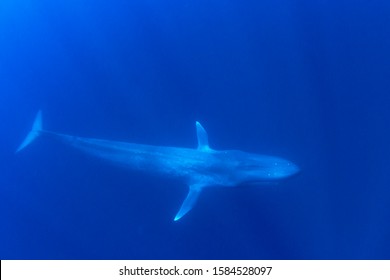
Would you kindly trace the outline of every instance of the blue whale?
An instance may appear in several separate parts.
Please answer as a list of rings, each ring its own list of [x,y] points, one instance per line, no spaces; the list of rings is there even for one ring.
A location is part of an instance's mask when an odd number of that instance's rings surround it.
[[[42,124],[42,114],[40,110],[37,114],[31,130],[18,148],[16,152],[21,151],[39,136],[49,136],[92,155],[135,170],[141,170],[179,179],[189,187],[189,192],[176,215],[173,221],[178,221],[194,207],[202,190],[207,187],[233,187],[245,184],[254,184],[274,182],[287,178],[299,172],[299,168],[294,163],[278,157],[249,153],[237,150],[215,150],[209,147],[207,132],[200,123],[196,121],[196,128],[198,144],[196,149],[187,148],[156,146],[80,137],[63,134],[43,129]]]

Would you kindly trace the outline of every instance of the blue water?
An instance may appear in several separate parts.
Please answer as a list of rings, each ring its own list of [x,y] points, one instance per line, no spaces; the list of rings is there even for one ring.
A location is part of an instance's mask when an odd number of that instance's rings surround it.
[[[0,117],[1,121],[0,170],[0,259],[390,259],[390,53],[390,1],[335,1],[305,0],[226,1],[220,0],[170,1],[148,0],[124,1],[56,1],[2,0],[0,4]],[[39,139],[20,154],[13,153],[29,130],[38,109],[43,111],[45,128],[74,135],[157,145],[196,147],[195,121],[200,121],[208,131],[210,144],[214,149],[238,149],[256,153],[280,156],[299,164],[301,171],[300,175],[277,185],[226,189],[209,189],[203,192],[196,207],[179,222],[172,222],[188,190],[176,181],[118,168],[54,141]]]

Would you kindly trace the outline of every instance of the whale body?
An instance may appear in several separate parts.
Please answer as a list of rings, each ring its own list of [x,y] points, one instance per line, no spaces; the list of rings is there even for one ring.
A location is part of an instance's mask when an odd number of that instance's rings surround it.
[[[269,182],[276,182],[289,177],[299,172],[298,166],[288,160],[272,156],[249,153],[237,150],[215,150],[209,147],[207,132],[200,123],[196,121],[196,127],[198,146],[194,149],[189,148],[156,146],[123,142],[81,137],[68,135],[46,130],[42,126],[42,112],[38,111],[31,130],[15,152],[19,152],[29,145],[39,136],[46,136],[51,137],[89,154],[115,163],[134,170],[141,170],[179,179],[189,187],[189,191],[173,221],[178,221],[192,209],[203,189],[209,187],[234,187],[246,184],[259,184]]]

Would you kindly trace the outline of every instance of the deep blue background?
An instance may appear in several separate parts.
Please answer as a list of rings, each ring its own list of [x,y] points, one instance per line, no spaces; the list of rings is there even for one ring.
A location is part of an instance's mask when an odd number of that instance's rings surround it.
[[[0,168],[0,259],[310,259],[390,259],[390,112],[390,1],[314,0],[299,1],[279,0],[225,1],[221,0],[163,1],[158,0],[116,1],[79,0],[61,1],[1,0],[0,5]],[[200,121],[208,131],[211,145],[217,149],[236,149],[281,156],[297,163],[303,169],[300,175],[278,185],[230,189],[207,189],[202,195],[194,210],[179,222],[172,221],[187,192],[186,187],[177,182],[117,168],[62,145],[42,138],[20,154],[13,153],[28,131],[38,108],[43,110],[45,128],[75,135],[158,145],[196,147],[195,120]]]

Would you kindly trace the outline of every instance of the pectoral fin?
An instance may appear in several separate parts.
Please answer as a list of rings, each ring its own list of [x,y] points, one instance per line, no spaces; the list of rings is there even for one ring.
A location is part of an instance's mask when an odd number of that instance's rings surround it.
[[[174,221],[178,221],[180,219],[190,211],[193,207],[197,201],[202,189],[202,186],[197,185],[193,185],[189,187],[189,192],[182,205],[179,211],[176,215],[174,219]]]

